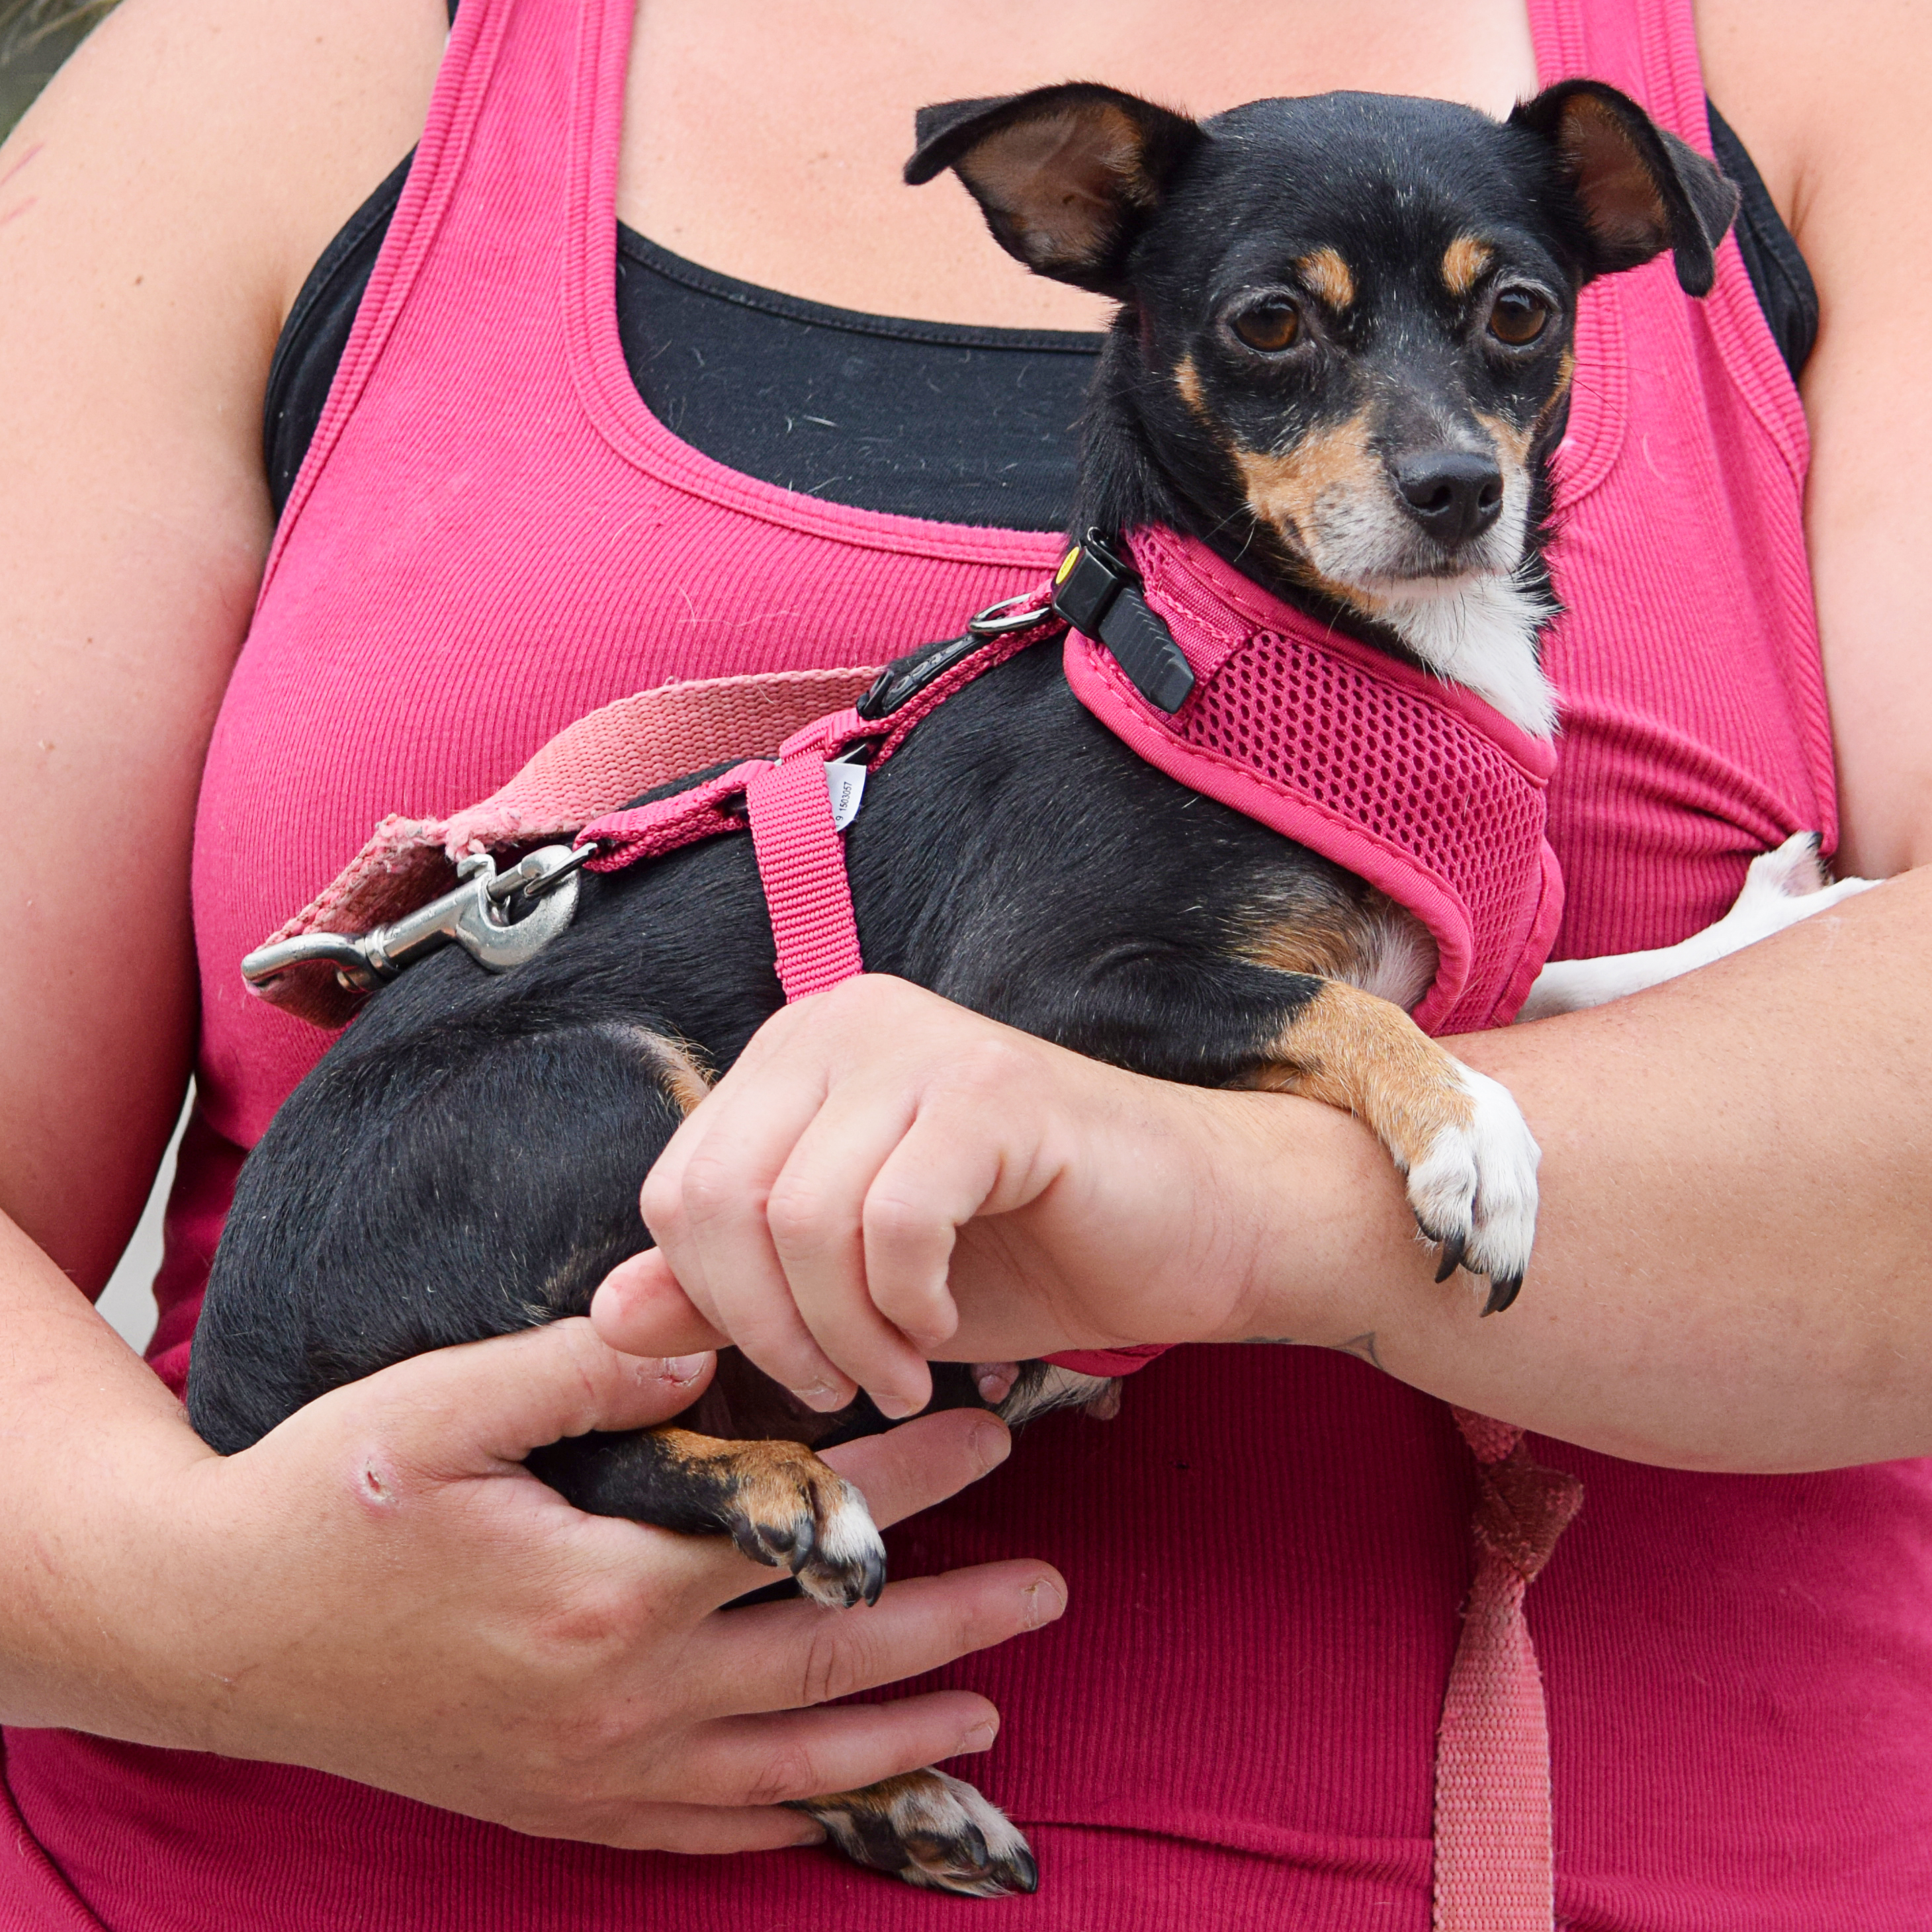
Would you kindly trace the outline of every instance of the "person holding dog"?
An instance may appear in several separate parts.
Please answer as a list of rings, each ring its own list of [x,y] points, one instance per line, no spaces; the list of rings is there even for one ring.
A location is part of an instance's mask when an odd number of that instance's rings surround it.
[[[983,11],[796,29],[667,2],[644,11],[615,158],[619,213],[664,245],[746,281],[869,315],[1038,331],[1093,326],[1078,296],[1005,274],[961,201],[890,188],[912,104],[1082,70],[1203,109],[1336,85],[1463,97],[1492,110],[1605,46],[1635,46],[1676,77],[1700,50],[1819,278],[1826,325],[1804,376],[1812,442],[1806,510],[1844,824],[1840,862],[1904,877],[1802,928],[1626,1006],[1458,1044],[1508,1082],[1545,1150],[1535,1273],[1496,1322],[1431,1287],[1397,1188],[1373,1144],[1346,1119],[1274,1098],[1159,1088],[1016,1037],[926,995],[862,981],[773,1022],[646,1203],[664,1268],[605,1328],[694,1361],[614,1353],[586,1324],[414,1361],[316,1404],[228,1462],[75,1294],[122,1244],[200,1032],[202,1108],[184,1155],[168,1267],[205,1268],[230,1139],[220,1096],[273,1078],[231,1048],[224,980],[199,1010],[190,892],[197,775],[262,571],[270,508],[256,448],[268,363],[316,257],[408,146],[431,99],[445,22],[344,1],[291,13],[253,0],[128,1],[0,152],[4,612],[20,886],[14,1005],[28,1016],[7,1074],[8,1383],[15,1490],[0,1614],[8,1780],[19,1821],[8,1878],[24,1923],[745,1923],[753,1909],[915,1925],[944,1907],[784,1852],[701,1864],[628,1853],[752,1852],[818,1834],[782,1801],[1000,1743],[1030,1793],[1030,1742],[1069,1718],[1105,1742],[1060,1762],[1069,1816],[1026,1810],[1050,1879],[1037,1924],[1372,1923],[1426,1915],[1428,1730],[1440,1705],[1472,1483],[1439,1397],[1536,1428],[1592,1501],[1534,1604],[1553,1702],[1559,1909],[1585,1923],[1906,1923],[1923,1916],[1923,1125],[1916,1017],[1926,704],[1893,469],[1916,446],[1910,296],[1900,290],[1928,222],[1899,130],[1922,55],[1894,10],[1874,6],[1854,52],[1803,10],[1396,4],[1258,37],[1252,10],[1230,6],[1188,22],[1015,16],[989,32]],[[676,1412],[703,1383],[702,1324],[677,1334],[671,1277],[756,1276],[807,1314],[854,1304],[863,1197],[775,1234],[764,1187],[795,1145],[752,1161],[747,1119],[818,1095],[818,1139],[854,1185],[879,1171],[880,1120],[931,1107],[952,1163],[892,1204],[909,1244],[948,1272],[960,1324],[946,1346],[982,1359],[1106,1342],[1246,1336],[1368,1357],[1181,1350],[1130,1390],[1113,1439],[1062,1432],[1061,1468],[1090,1499],[1132,1469],[1144,1508],[1068,1523],[1030,1443],[1004,1478],[913,1531],[904,1570],[877,1610],[828,1623],[802,1605],[717,1614],[763,1578],[719,1549],[578,1516],[523,1476],[522,1454],[588,1426],[632,1426]],[[884,1521],[939,1504],[1003,1458],[985,1418],[941,1414],[836,1454]],[[880,1703],[824,1707],[975,1652],[1012,1694],[997,1708],[969,1682]],[[459,526],[460,449],[397,554],[433,554]],[[1109,1672],[1102,1653],[1138,1590],[1164,1670]],[[1620,864],[1669,868],[1685,854],[1567,854],[1574,889],[1608,892]],[[883,1334],[824,1348],[823,1373],[872,1375]],[[1709,393],[1771,388],[1718,337]],[[1270,1636],[1291,1690],[1271,1702],[1243,1663]],[[1066,1586],[1040,1561],[1015,1558],[1055,1513]],[[436,700],[413,695],[397,730],[428,742],[444,728]],[[1788,700],[1796,736],[1822,726],[1796,656]],[[515,10],[470,0],[459,48]],[[210,818],[245,808],[232,791],[202,800]]]

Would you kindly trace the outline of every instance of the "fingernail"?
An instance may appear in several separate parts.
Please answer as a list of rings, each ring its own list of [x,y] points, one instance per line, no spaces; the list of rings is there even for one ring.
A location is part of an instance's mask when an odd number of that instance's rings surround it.
[[[972,1432],[971,1446],[983,1474],[1000,1465],[1010,1455],[1012,1442],[1010,1430],[988,1418],[981,1420]]]
[[[793,1389],[790,1393],[808,1407],[820,1412],[830,1412],[845,1407],[852,1398],[830,1385],[821,1383],[808,1388]]]
[[[997,1718],[987,1718],[981,1720],[966,1732],[962,1736],[952,1755],[962,1755],[981,1753],[990,1748],[998,1733],[999,1726]]]
[[[802,1821],[800,1832],[789,1844],[800,1847],[816,1846],[825,1843],[827,1834],[825,1828],[814,1820],[808,1818]]]
[[[663,1378],[674,1384],[685,1384],[695,1380],[704,1371],[710,1359],[708,1354],[700,1354],[664,1359],[662,1364]]]
[[[903,1420],[916,1412],[920,1405],[904,1396],[890,1393],[874,1393],[872,1398],[874,1405],[885,1417],[892,1420]]]
[[[1066,1598],[1064,1589],[1054,1578],[1040,1577],[1024,1588],[1022,1594],[1024,1600],[1024,1627],[1031,1630],[1058,1618],[1065,1608]]]

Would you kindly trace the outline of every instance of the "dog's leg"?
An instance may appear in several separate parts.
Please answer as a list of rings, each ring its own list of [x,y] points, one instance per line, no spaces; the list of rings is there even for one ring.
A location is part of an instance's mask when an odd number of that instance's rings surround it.
[[[1037,1890],[1038,1870],[1024,1838],[1001,1811],[968,1784],[936,1769],[923,1769],[887,1779],[862,1790],[800,1801],[794,1806],[820,1822],[838,1848],[860,1864],[893,1874],[916,1886],[962,1895],[991,1898]]]
[[[1834,906],[1880,882],[1853,878],[1830,883],[1818,855],[1820,841],[1816,833],[1802,832],[1751,862],[1739,898],[1723,919],[1676,946],[1600,958],[1555,962],[1543,969],[1517,1017],[1518,1024],[1591,1007],[1654,986],[1709,963]]]
[[[1406,1179],[1409,1200],[1424,1237],[1442,1246],[1441,1280],[1460,1265],[1491,1279],[1486,1313],[1506,1308],[1515,1298],[1529,1259],[1537,1213],[1538,1149],[1510,1094],[1498,1083],[1465,1066],[1424,1034],[1399,1006],[1339,980],[1327,980],[1288,1016],[1263,1064],[1239,1084],[1309,1096],[1354,1114],[1377,1135]]]
[[[789,1569],[807,1595],[833,1609],[877,1601],[885,1580],[885,1551],[862,1496],[804,1445],[781,1440],[725,1441],[669,1426],[631,1434],[594,1435],[551,1444],[529,1458],[532,1471],[586,1513],[623,1516],[691,1534],[728,1533],[743,1554],[766,1565]],[[907,1773],[863,1789],[797,1802],[796,1806],[824,1824],[833,1844],[858,1863],[928,1888],[981,1898],[1036,1890],[1037,1871],[1023,1836],[971,1786],[933,1768]]]
[[[596,1434],[566,1440],[531,1454],[530,1469],[586,1513],[625,1517],[690,1534],[728,1534],[745,1556],[769,1567],[788,1568],[806,1594],[823,1604],[839,1608],[876,1601],[886,1580],[886,1553],[862,1496],[807,1447],[783,1440],[727,1441],[668,1426],[630,1434]]]

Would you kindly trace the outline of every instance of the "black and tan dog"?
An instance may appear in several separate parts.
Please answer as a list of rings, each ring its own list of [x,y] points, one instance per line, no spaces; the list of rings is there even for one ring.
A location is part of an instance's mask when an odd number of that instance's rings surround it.
[[[1683,287],[1703,294],[1736,196],[1717,170],[1612,89],[1580,81],[1549,89],[1502,122],[1443,102],[1346,94],[1255,102],[1202,124],[1106,87],[1080,83],[926,110],[908,180],[957,171],[1004,246],[1032,269],[1118,299],[1087,422],[1077,530],[1165,525],[1200,538],[1267,588],[1390,652],[1462,682],[1532,733],[1552,728],[1536,643],[1554,608],[1543,561],[1551,452],[1565,419],[1577,292],[1592,279],[1672,252]],[[574,923],[530,963],[493,977],[452,949],[382,991],[280,1111],[242,1173],[194,1345],[190,1413],[212,1445],[237,1451],[323,1391],[418,1352],[582,1312],[604,1274],[648,1243],[637,1208],[643,1175],[681,1117],[782,1000],[750,841],[724,837],[584,884]],[[1506,1300],[1522,1276],[1534,1228],[1535,1148],[1508,1096],[1421,1036],[1405,1012],[1434,975],[1434,949],[1420,924],[1351,876],[1234,811],[1186,796],[1096,723],[1069,692],[1054,650],[1024,650],[937,710],[874,776],[847,848],[867,964],[1072,1048],[1160,1078],[1299,1090],[1353,1109],[1377,1129],[1406,1174],[1423,1228]],[[812,1450],[884,1424],[868,1403],[824,1418],[730,1357],[685,1428],[580,1438],[541,1452],[531,1466],[580,1508],[736,1540],[834,1605],[877,1595],[884,1552],[862,1502]],[[854,1858],[938,1888],[992,1895],[1034,1883],[1024,1841],[970,1786],[930,1772],[807,1804]],[[1111,1387],[1034,1364],[1001,1405],[1015,1418]],[[939,1373],[941,1402],[982,1401],[963,1365]]]

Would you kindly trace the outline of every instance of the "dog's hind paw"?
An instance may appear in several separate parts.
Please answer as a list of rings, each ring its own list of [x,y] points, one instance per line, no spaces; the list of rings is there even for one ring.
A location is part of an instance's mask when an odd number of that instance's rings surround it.
[[[789,1570],[806,1595],[836,1609],[878,1601],[886,1579],[886,1550],[862,1496],[804,1445],[770,1441],[716,1445],[728,1452],[710,1460],[726,1477],[721,1510],[734,1540],[742,1554],[764,1564]]]
[[[1499,1083],[1455,1062],[1471,1106],[1468,1120],[1442,1127],[1406,1176],[1408,1198],[1423,1234],[1442,1248],[1438,1280],[1445,1280],[1459,1265],[1491,1282],[1484,1313],[1498,1312],[1514,1301],[1528,1264],[1537,1219],[1539,1150],[1510,1092]]]
[[[921,1887],[971,1898],[996,1898],[1037,1890],[1038,1868],[1023,1836],[1004,1814],[968,1784],[930,1768],[904,1774],[855,1791],[800,1801],[795,1805],[823,1825],[836,1846],[856,1862]]]

